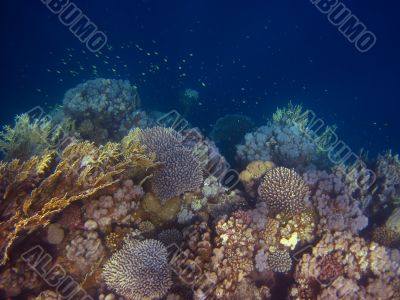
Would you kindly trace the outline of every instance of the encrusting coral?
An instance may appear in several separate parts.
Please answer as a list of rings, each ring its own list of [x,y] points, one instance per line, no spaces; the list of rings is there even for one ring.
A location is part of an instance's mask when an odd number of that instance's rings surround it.
[[[308,171],[303,174],[303,178],[310,188],[311,194],[311,201],[316,209],[320,218],[319,225],[319,231],[334,231],[332,230],[342,231],[349,230],[356,234],[368,225],[368,219],[363,213],[361,209],[361,204],[353,197],[351,192],[341,177],[334,174],[330,174],[325,171]]]
[[[399,292],[398,287],[397,279],[400,274],[400,267],[399,252],[396,250],[390,250],[373,242],[369,242],[348,232],[338,232],[332,234],[327,232],[313,249],[311,254],[305,253],[303,254],[299,263],[296,268],[295,277],[296,283],[291,292],[292,299],[323,299],[328,296],[335,297],[344,297],[346,294],[348,299],[393,299],[393,295]],[[349,283],[354,286],[354,289],[347,289]]]

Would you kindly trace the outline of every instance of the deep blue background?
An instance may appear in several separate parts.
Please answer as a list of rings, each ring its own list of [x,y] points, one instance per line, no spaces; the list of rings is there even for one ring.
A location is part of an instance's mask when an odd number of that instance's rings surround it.
[[[12,122],[14,115],[28,110],[35,105],[53,105],[61,103],[65,90],[96,76],[128,79],[138,86],[145,108],[165,110],[179,107],[178,94],[187,87],[200,91],[200,103],[194,107],[196,113],[190,120],[207,131],[217,118],[227,113],[243,113],[250,116],[259,124],[277,108],[291,100],[313,110],[328,123],[336,123],[339,127],[338,135],[356,151],[363,147],[373,153],[391,148],[400,153],[399,95],[400,63],[399,55],[400,37],[399,1],[343,1],[353,12],[377,37],[377,45],[367,53],[359,53],[324,16],[308,0],[286,0],[224,1],[210,0],[194,1],[136,0],[112,1],[74,1],[109,38],[109,47],[97,57],[88,51],[57,18],[38,0],[1,1],[0,8],[1,40],[0,55],[0,97],[1,101],[0,124]]]

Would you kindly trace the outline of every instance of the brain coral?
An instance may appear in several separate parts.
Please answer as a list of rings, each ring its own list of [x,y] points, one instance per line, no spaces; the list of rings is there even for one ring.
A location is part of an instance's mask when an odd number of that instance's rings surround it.
[[[138,240],[128,239],[121,250],[113,254],[111,258],[104,265],[102,274],[106,284],[109,288],[126,297],[133,300],[159,298],[165,295],[172,284],[170,271],[167,260],[167,249],[160,241],[152,240],[136,241]]]
[[[261,197],[267,204],[269,210],[275,213],[283,213],[289,215],[295,214],[304,209],[305,205],[305,198],[309,190],[307,186],[300,175],[299,175],[294,171],[290,169],[282,167],[278,167],[267,172],[259,188],[259,193]]]
[[[162,203],[187,191],[193,191],[201,186],[203,179],[202,169],[198,160],[189,148],[182,145],[183,137],[177,132],[171,128],[155,127],[142,131],[140,139],[150,153],[154,153],[158,161],[162,163],[161,167],[156,170],[153,175],[152,182],[154,192],[160,199]]]

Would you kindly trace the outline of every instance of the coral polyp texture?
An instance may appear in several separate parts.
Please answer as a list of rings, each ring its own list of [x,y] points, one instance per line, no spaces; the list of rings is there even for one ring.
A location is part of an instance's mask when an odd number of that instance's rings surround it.
[[[157,111],[139,110],[140,101],[136,87],[125,81],[96,78],[76,87],[65,93],[64,106],[49,114],[54,118],[39,118],[29,114],[18,115],[14,127],[6,125],[0,133],[0,150],[3,155],[0,164],[0,299],[76,299],[60,286],[51,286],[45,282],[63,274],[75,282],[81,293],[87,292],[87,298],[103,300],[130,299],[209,300],[248,299],[255,300],[286,299],[400,299],[400,159],[389,151],[370,160],[364,157],[357,160],[355,168],[345,165],[335,166],[329,161],[326,150],[334,134],[334,127],[328,127],[313,141],[311,112],[292,104],[277,110],[270,119],[252,132],[252,120],[240,115],[229,115],[217,121],[209,138],[188,122],[177,122],[176,111],[165,115]],[[20,256],[33,247],[44,251],[38,267],[46,271],[45,279]],[[225,174],[235,174],[238,184],[227,184]],[[235,157],[224,157],[217,145],[225,147],[225,153]],[[236,157],[238,164],[230,165]]]
[[[290,271],[292,267],[292,259],[290,255],[287,251],[283,250],[277,250],[267,256],[267,263],[269,267],[270,268],[275,272],[282,273],[286,273]]]
[[[296,284],[291,291],[292,299],[332,299],[336,297],[344,297],[347,299],[396,299],[400,294],[400,287],[398,283],[398,277],[400,274],[400,268],[399,251],[386,248],[373,242],[369,242],[348,232],[338,232],[325,234],[313,249],[311,254],[304,253],[296,268],[295,275]]]
[[[266,202],[269,210],[274,213],[283,213],[289,215],[293,215],[305,209],[305,199],[309,190],[301,176],[294,171],[290,169],[282,167],[278,167],[271,170],[266,173],[259,188],[259,193],[262,200]]]
[[[167,259],[168,253],[166,248],[161,242],[154,240],[146,240],[142,241],[132,240],[127,240],[122,249],[112,255],[112,257],[104,264],[102,275],[108,288],[115,291],[119,294],[133,300],[154,299],[158,299],[166,294],[172,284],[171,276],[171,272],[169,268]]]
[[[182,145],[183,137],[177,132],[171,128],[155,127],[154,128],[146,129],[141,133],[140,140],[147,148],[149,154],[154,153],[157,159],[161,164],[154,174],[152,180],[153,188],[155,193],[164,204],[169,199],[189,191],[193,191],[201,186],[203,178],[202,170],[198,160],[190,149]]]
[[[311,191],[311,200],[317,209],[320,218],[319,227],[320,230],[325,231],[335,230],[342,231],[349,230],[354,233],[357,233],[363,229],[368,225],[368,219],[363,213],[361,209],[361,203],[355,199],[341,177],[334,174],[329,174],[325,171],[310,171],[303,174],[303,178],[309,186]]]

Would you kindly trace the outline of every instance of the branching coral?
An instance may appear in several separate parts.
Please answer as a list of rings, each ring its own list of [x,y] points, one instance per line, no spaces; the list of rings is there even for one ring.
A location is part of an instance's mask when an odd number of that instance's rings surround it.
[[[189,191],[193,191],[200,187],[203,179],[202,170],[199,161],[193,154],[191,150],[182,145],[183,137],[177,132],[171,128],[155,127],[143,131],[140,136],[140,140],[147,148],[148,154],[155,154],[157,159],[163,164],[155,171],[152,179],[153,189],[155,193],[164,204],[167,200],[180,195],[185,192]]]
[[[126,297],[133,300],[151,299],[163,297],[172,285],[171,276],[167,260],[168,253],[166,248],[161,242],[154,240],[148,240],[140,241],[127,239],[122,249],[112,255],[112,257],[104,265],[102,274],[105,282],[109,288]]]
[[[46,118],[40,119],[36,118],[32,118],[27,114],[23,114],[15,117],[15,125],[13,128],[6,125],[0,133],[0,150],[4,155],[6,160],[19,159],[24,161],[29,159],[32,155],[40,155],[44,153],[46,149],[58,146],[58,143],[72,132],[73,128],[72,122],[66,118],[62,120],[61,124],[56,124],[50,119]]]
[[[353,198],[352,194],[342,179],[342,178],[334,174],[330,174],[325,171],[309,171],[302,176],[311,189],[311,199],[318,212],[320,218],[319,227],[319,231],[338,230],[340,231],[349,230],[354,233],[357,233],[363,229],[368,225],[368,219],[362,212],[359,201]]]
[[[309,190],[302,178],[294,171],[283,167],[279,167],[271,170],[266,173],[260,186],[259,191],[261,199],[266,202],[269,210],[274,213],[283,213],[288,215],[292,215],[297,213],[305,208],[305,199]]]
[[[41,226],[46,226],[52,217],[63,210],[73,202],[95,197],[101,192],[114,190],[120,179],[132,173],[133,168],[137,174],[141,170],[143,175],[148,168],[154,166],[154,161],[142,152],[128,153],[121,148],[120,144],[109,143],[100,149],[89,142],[71,143],[63,152],[57,163],[54,158],[48,168],[42,169],[43,158],[35,157],[22,164],[18,161],[14,161],[0,167],[3,168],[0,192],[2,190],[1,213],[2,218],[9,217],[0,223],[1,259],[2,265],[7,260],[10,248],[18,237],[27,232],[31,232]]]

